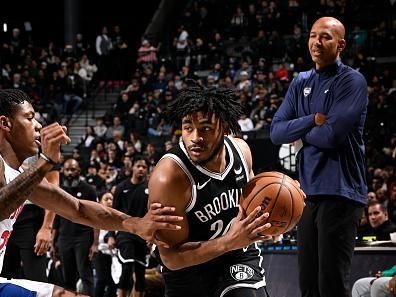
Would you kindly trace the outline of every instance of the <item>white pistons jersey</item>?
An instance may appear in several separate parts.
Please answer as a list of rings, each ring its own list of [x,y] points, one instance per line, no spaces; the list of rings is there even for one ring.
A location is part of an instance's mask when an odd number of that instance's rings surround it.
[[[2,269],[4,258],[7,242],[11,233],[13,229],[13,225],[21,212],[23,208],[23,204],[17,209],[6,219],[0,221],[0,273]],[[10,183],[14,179],[21,173],[21,171],[16,170],[11,167],[5,162],[0,155],[0,162],[3,162],[4,166],[4,176],[6,184]]]

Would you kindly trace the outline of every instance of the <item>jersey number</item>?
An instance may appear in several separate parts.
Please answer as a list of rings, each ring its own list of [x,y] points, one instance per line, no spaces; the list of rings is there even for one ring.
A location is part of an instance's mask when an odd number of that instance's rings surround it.
[[[0,239],[0,250],[5,246],[6,246],[7,243],[10,236],[11,232],[7,230],[6,230],[1,234]]]
[[[223,229],[224,225],[224,223],[222,220],[218,220],[211,224],[211,231],[215,231],[215,233],[211,236],[209,240],[211,240],[217,238],[221,233],[223,237],[226,233],[227,233],[231,226],[231,225],[235,219],[235,218],[229,222],[227,226]]]

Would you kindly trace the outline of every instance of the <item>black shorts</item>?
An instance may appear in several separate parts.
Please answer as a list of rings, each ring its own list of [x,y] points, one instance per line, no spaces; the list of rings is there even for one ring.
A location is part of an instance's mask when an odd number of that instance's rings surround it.
[[[148,253],[148,249],[146,243],[141,241],[131,241],[127,242],[122,242],[118,244],[118,256],[120,263],[139,263],[140,265],[147,266],[147,260],[146,256]]]
[[[245,288],[258,289],[266,285],[265,280],[263,264],[263,260],[260,254],[260,250],[255,243],[246,249],[231,252],[202,265],[198,265],[175,271],[170,271],[164,267],[163,273],[165,284],[166,297],[180,297],[184,296],[195,297],[221,297],[228,292],[234,289],[241,288]]]
[[[141,241],[131,240],[133,241],[125,241],[118,244],[118,258],[122,266],[121,276],[117,285],[118,288],[126,290],[130,290],[133,286],[132,277],[133,273],[140,274],[136,276],[136,286],[140,288],[144,288],[144,281],[140,281],[142,277],[144,278],[145,268],[147,267],[148,263],[146,255],[148,254],[148,249],[145,242]]]

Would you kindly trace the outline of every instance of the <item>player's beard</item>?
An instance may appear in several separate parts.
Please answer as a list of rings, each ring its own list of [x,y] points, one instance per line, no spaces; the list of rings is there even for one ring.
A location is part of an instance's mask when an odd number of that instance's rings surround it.
[[[199,164],[200,166],[204,166],[215,158],[221,150],[223,148],[224,144],[224,135],[222,135],[220,140],[217,145],[214,149],[212,153],[207,159],[203,160],[196,161],[195,163]]]

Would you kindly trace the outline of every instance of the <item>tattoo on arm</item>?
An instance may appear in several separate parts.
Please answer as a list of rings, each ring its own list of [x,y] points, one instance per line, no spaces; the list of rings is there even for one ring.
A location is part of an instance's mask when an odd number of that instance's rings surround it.
[[[45,175],[44,171],[39,169],[36,164],[32,164],[22,173],[7,185],[3,185],[0,191],[0,221],[5,219],[9,217],[25,200],[29,198],[35,187],[41,182]]]

